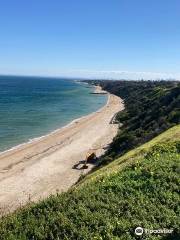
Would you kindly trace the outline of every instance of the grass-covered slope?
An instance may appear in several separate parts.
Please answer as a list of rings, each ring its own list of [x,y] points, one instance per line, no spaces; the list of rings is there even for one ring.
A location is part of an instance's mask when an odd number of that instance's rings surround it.
[[[178,234],[178,229],[180,229],[180,198],[179,194],[180,156],[180,126],[175,126],[149,142],[127,153],[110,164],[86,177],[83,181],[66,193],[57,196],[53,196],[46,200],[17,211],[13,214],[0,220],[0,239],[6,240],[25,239],[80,239],[84,240],[95,239],[120,239],[124,240],[141,239],[180,239]],[[156,234],[148,235],[144,235],[140,238],[134,235],[134,230],[138,225],[148,229],[161,229],[166,228],[174,230],[173,235],[160,235]]]
[[[125,105],[125,109],[117,115],[116,119],[121,125],[118,133],[110,147],[106,157],[102,159],[104,163],[110,162],[116,157],[123,154],[129,150],[134,148],[150,140],[171,127],[176,125],[180,123],[180,83],[175,81],[90,81],[90,83],[95,84],[99,84],[106,90],[112,93],[121,97],[124,101]]]

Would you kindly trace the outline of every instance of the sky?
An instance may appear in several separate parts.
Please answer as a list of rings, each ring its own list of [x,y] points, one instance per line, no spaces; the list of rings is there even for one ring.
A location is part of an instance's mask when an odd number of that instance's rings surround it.
[[[32,0],[28,1],[22,0],[0,0],[0,74],[56,76],[119,79],[125,78],[130,79],[150,79],[171,78],[180,79],[180,0]]]

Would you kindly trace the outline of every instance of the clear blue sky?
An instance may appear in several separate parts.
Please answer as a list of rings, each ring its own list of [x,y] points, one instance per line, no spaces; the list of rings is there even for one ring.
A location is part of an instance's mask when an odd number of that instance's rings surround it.
[[[53,75],[100,76],[115,77],[124,77],[128,76],[138,78],[146,76],[159,77],[163,76],[172,77],[180,77],[180,0],[32,0],[28,1],[22,0],[0,0],[0,73],[7,74]]]

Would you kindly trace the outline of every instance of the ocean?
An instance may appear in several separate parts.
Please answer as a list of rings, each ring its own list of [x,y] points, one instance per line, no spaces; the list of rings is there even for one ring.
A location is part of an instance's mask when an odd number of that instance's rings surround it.
[[[47,134],[66,125],[75,119],[96,111],[105,105],[107,101],[107,95],[100,95],[90,94],[94,89],[93,87],[86,84],[80,83],[74,80],[61,79],[55,78],[32,77],[4,76],[0,76],[0,152],[4,151],[18,145],[33,139]]]

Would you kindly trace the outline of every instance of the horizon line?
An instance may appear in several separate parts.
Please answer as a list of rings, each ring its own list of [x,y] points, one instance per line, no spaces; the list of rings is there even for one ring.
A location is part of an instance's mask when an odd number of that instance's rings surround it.
[[[67,79],[88,80],[109,80],[116,81],[120,80],[137,81],[145,80],[143,81],[180,81],[180,79],[179,79],[175,77],[152,77],[151,78],[145,77],[130,78],[128,77],[123,78],[119,77],[113,78],[115,77],[109,77],[101,76],[103,77],[97,76],[88,76],[90,77],[84,76],[76,76],[60,75],[54,74],[56,75],[50,74],[51,75],[45,74],[26,74],[16,73],[0,73],[0,76],[3,77],[25,77],[44,78],[48,78]],[[113,73],[118,74],[116,73],[127,74],[136,74],[140,73],[147,74],[162,74],[164,73],[146,72],[137,72],[119,71],[91,71],[91,74],[94,74],[95,72],[100,74],[103,73]],[[88,72],[86,69],[80,72]],[[168,74],[166,73],[165,73],[163,74]],[[89,72],[90,73],[90,70]]]

